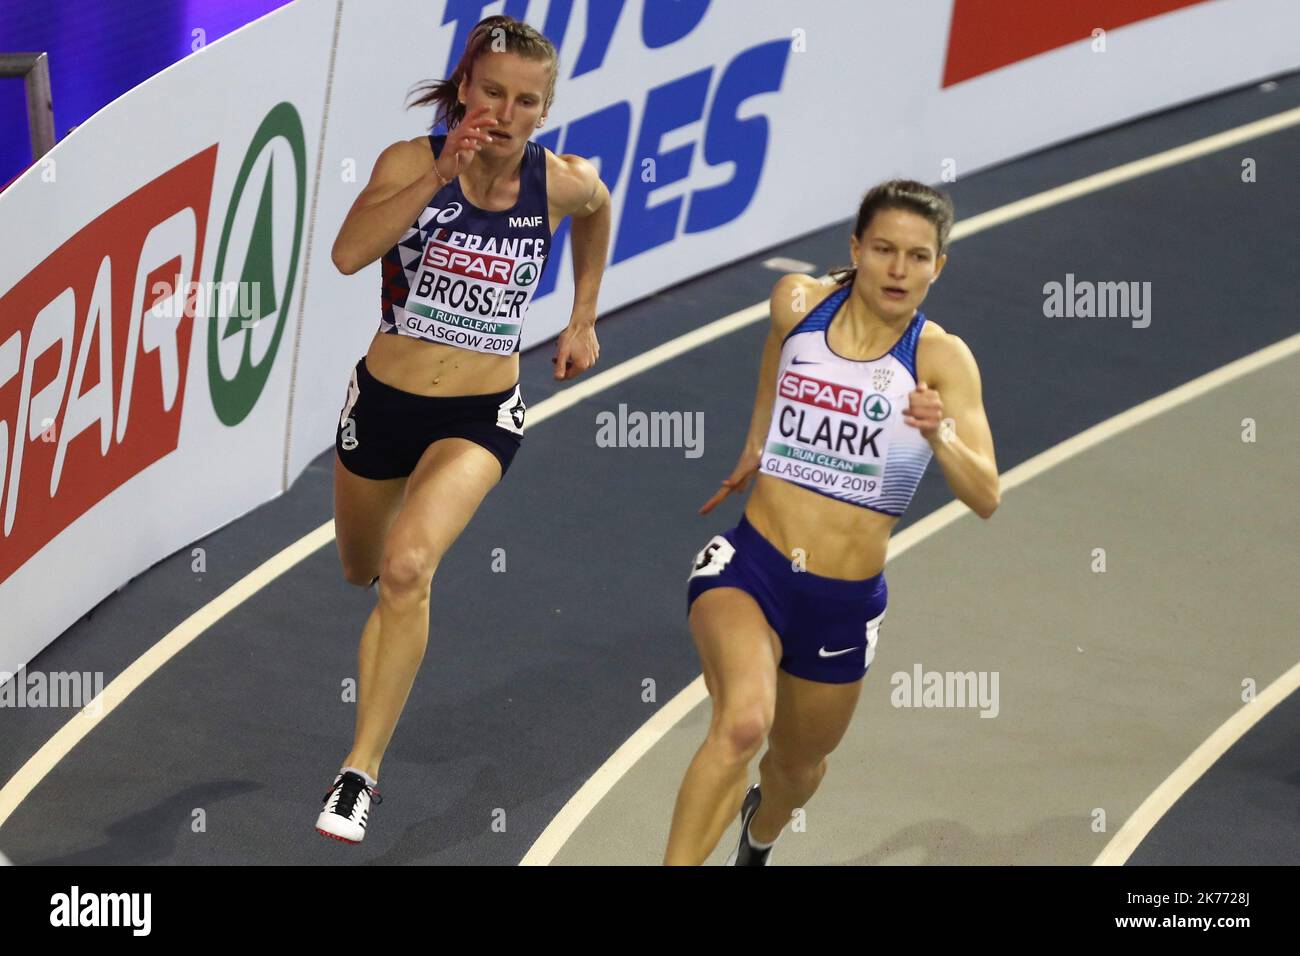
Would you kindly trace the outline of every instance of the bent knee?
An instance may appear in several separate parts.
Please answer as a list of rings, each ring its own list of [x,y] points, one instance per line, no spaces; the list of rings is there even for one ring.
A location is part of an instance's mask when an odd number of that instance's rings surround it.
[[[398,591],[427,590],[438,564],[438,556],[426,548],[415,546],[406,546],[393,549],[384,555],[379,572],[385,591]]]
[[[378,576],[377,569],[371,566],[351,565],[344,563],[343,570],[345,580],[349,583],[361,587],[369,587],[376,581]]]
[[[739,762],[749,762],[761,748],[771,728],[773,717],[769,708],[760,703],[753,703],[724,710],[709,732],[711,740],[725,755],[724,759]]]

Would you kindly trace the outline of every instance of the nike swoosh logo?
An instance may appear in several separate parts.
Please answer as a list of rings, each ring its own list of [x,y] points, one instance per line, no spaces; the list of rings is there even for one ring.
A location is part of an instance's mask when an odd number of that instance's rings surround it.
[[[801,364],[822,364],[818,362],[811,360],[801,360],[796,357],[792,359],[792,364],[796,365]]]
[[[819,657],[826,658],[838,656],[855,651],[860,651],[864,648],[853,647],[833,652],[829,652],[823,647],[819,649]]]

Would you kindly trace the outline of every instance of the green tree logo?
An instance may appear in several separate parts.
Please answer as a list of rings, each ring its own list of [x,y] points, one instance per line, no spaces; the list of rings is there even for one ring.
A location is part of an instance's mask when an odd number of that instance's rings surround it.
[[[253,137],[237,176],[221,235],[214,273],[208,340],[208,381],[214,408],[221,423],[230,426],[238,425],[252,411],[267,381],[284,332],[295,280],[305,216],[306,180],[305,136],[299,114],[291,103],[281,102],[267,114]],[[221,316],[218,298],[225,278],[228,254],[232,261],[232,272],[237,269],[241,293],[232,300],[257,303],[256,314]],[[237,335],[243,335],[240,363],[232,378],[223,376],[218,356],[218,343]],[[286,267],[277,271],[274,254],[276,233],[290,218],[293,223],[293,238]],[[273,319],[275,324],[268,347],[259,362],[252,361],[252,338],[263,320]],[[276,166],[274,144],[279,139],[286,141],[293,161],[291,170]],[[258,182],[250,182],[255,168],[262,171]],[[256,295],[244,295],[243,289],[255,289]],[[258,162],[270,150],[265,165]]]
[[[515,284],[522,286],[528,286],[533,284],[538,278],[538,270],[536,266],[533,262],[525,261],[518,266],[515,272],[514,279]]]
[[[863,413],[870,420],[874,422],[881,422],[889,416],[891,409],[890,401],[882,395],[878,394],[869,395],[863,405]]]

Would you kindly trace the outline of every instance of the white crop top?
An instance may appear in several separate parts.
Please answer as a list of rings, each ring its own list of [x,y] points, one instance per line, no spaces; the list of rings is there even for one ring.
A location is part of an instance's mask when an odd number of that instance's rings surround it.
[[[919,429],[904,422],[902,414],[917,383],[914,356],[926,318],[918,311],[897,343],[883,357],[865,362],[842,357],[831,349],[826,337],[833,317],[852,292],[847,287],[830,294],[786,336],[781,351],[772,419],[761,461],[761,472],[848,503],[899,517],[906,510],[933,453]]]

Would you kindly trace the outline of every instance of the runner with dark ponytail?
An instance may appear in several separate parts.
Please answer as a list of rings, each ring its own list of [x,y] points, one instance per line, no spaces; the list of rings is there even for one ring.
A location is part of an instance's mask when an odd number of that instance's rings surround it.
[[[708,858],[737,809],[741,816],[741,835],[728,863],[743,866],[766,865],[784,824],[815,794],[855,709],[864,676],[873,661],[888,596],[883,569],[890,533],[907,507],[932,455],[955,495],[982,518],[991,517],[1000,500],[998,473],[975,360],[963,341],[927,319],[918,309],[944,267],[954,208],[945,194],[917,182],[895,179],[867,192],[850,237],[851,265],[835,271],[833,284],[792,273],[779,280],[770,298],[771,323],[748,434],[735,468],[700,513],[755,481],[739,525],[712,538],[695,559],[688,583],[688,618],[714,708],[708,733],[685,774],[676,802],[665,863],[696,864]],[[749,765],[766,743],[757,784],[747,788]]]

